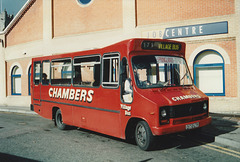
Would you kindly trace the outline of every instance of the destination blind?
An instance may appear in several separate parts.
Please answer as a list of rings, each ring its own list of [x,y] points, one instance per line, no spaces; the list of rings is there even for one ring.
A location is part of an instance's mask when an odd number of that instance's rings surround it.
[[[152,41],[143,41],[141,47],[143,48],[141,49],[150,50],[160,50],[175,51],[180,51],[181,49],[181,44],[177,43],[168,42]]]

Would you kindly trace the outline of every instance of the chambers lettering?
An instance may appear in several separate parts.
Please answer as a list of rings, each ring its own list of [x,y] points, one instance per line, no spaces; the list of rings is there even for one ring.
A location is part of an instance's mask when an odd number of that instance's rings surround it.
[[[49,91],[49,97],[52,98],[62,99],[69,100],[73,100],[82,102],[86,102],[86,101],[90,103],[91,103],[93,99],[94,91],[92,90],[88,90],[88,91],[84,89],[74,89],[58,88],[50,88]]]
[[[202,97],[198,95],[184,95],[182,96],[172,97],[172,100],[175,101],[179,101],[187,99],[200,98]]]

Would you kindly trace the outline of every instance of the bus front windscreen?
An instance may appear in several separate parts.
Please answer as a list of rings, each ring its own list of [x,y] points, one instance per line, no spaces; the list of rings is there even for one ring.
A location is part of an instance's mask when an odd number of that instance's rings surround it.
[[[136,83],[139,88],[152,88],[169,87],[184,86],[193,84],[192,78],[191,77],[186,63],[184,59],[180,57],[166,56],[159,56],[149,55],[147,56],[136,56],[132,58],[133,70],[134,70],[135,80]]]

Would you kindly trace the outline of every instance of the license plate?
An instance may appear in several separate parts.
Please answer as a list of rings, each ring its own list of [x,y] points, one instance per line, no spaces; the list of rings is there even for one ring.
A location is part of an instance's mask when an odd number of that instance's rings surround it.
[[[197,128],[199,127],[199,122],[197,122],[195,123],[186,125],[186,130]]]

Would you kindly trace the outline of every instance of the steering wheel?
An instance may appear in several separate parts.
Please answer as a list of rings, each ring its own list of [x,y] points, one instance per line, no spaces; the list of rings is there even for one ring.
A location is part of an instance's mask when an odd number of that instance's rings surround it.
[[[152,83],[150,81],[146,80],[142,82],[144,86],[145,85],[151,85]]]

